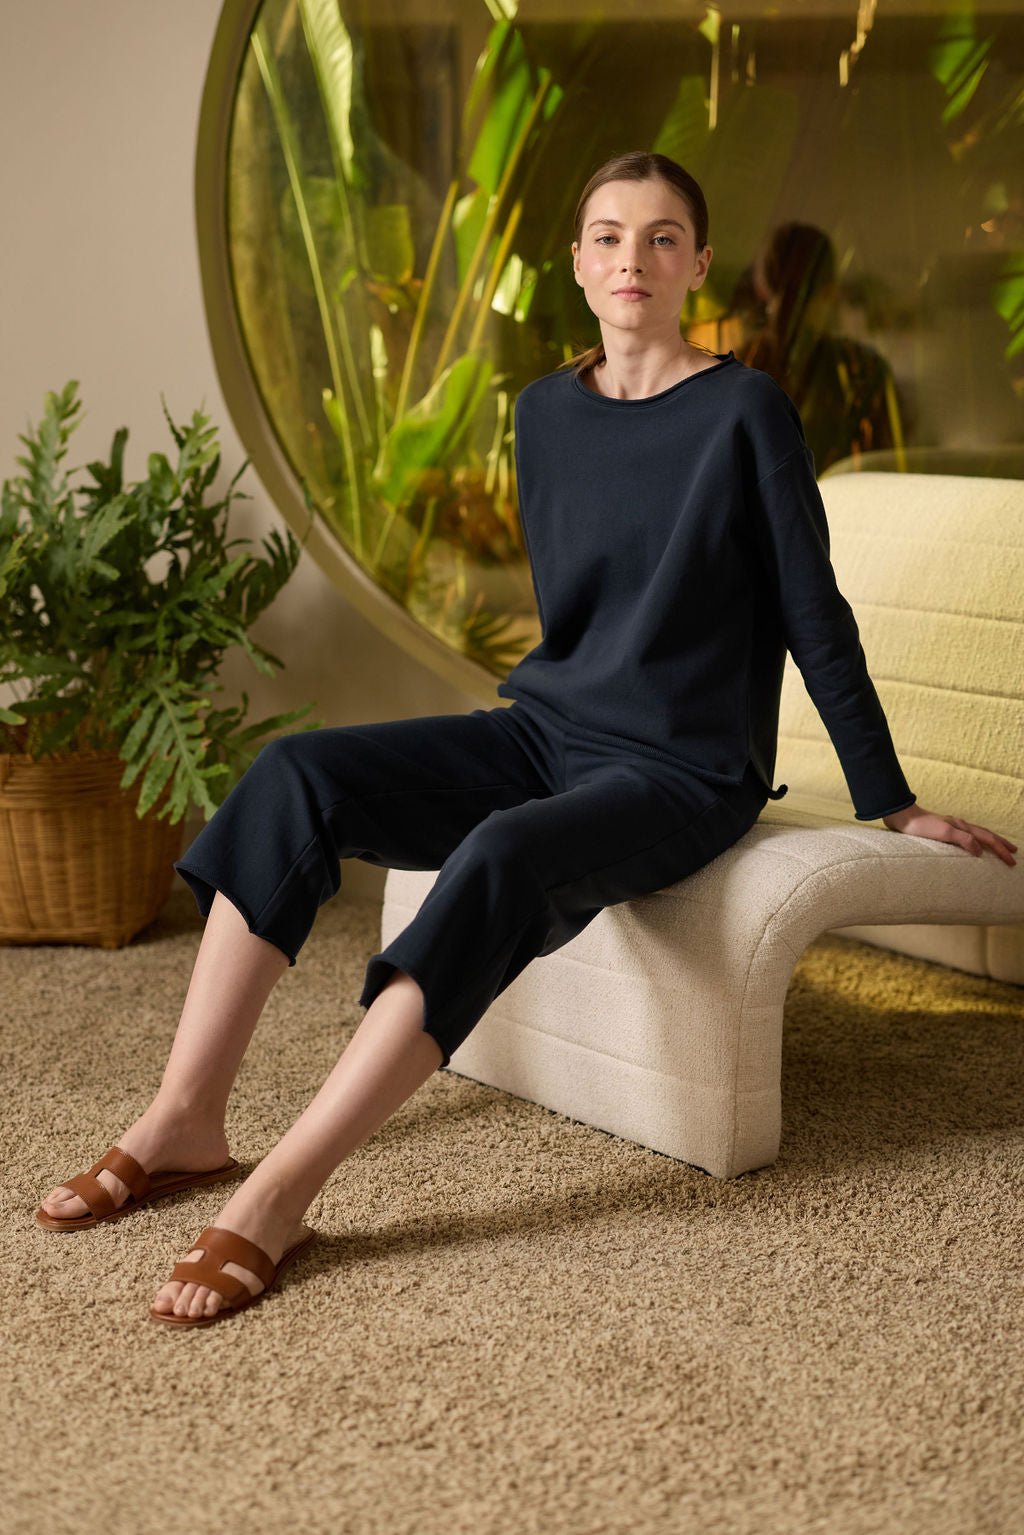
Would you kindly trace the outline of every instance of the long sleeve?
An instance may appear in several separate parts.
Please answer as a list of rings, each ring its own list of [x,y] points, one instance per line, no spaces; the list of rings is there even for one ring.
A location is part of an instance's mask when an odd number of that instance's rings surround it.
[[[815,476],[812,452],[802,440],[773,470],[757,481],[749,502],[754,536],[762,556],[766,575],[778,599],[788,649],[800,671],[810,697],[827,730],[843,770],[858,820],[874,820],[909,806],[916,801],[899,763],[883,708],[868,672],[856,620],[849,603],[839,590],[830,557],[830,539],[825,510]]]
[[[533,551],[531,546],[528,522],[525,512],[525,503],[527,491],[527,481],[524,469],[525,452],[521,452],[522,434],[520,404],[521,396],[516,401],[513,414],[514,430],[514,440],[513,444],[517,498],[519,505],[519,519],[527,554],[533,588],[541,624],[542,633],[547,630],[542,600],[537,577],[537,569]]]

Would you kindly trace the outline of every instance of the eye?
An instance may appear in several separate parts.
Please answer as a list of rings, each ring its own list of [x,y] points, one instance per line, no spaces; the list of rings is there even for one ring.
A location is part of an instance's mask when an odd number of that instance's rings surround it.
[[[604,241],[617,238],[611,234],[606,234],[602,236],[595,237],[595,243],[600,244]],[[675,242],[672,237],[665,234],[660,234],[653,237],[657,240],[666,240],[672,246]]]

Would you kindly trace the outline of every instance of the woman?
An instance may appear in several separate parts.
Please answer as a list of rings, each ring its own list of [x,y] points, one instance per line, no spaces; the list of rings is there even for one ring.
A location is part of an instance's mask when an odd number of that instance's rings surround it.
[[[320,904],[340,888],[340,858],[441,871],[417,916],[368,966],[360,1003],[369,1010],[309,1107],[233,1195],[157,1293],[150,1316],[177,1325],[207,1325],[248,1305],[314,1237],[301,1218],[327,1179],[453,1053],[493,1000],[533,958],[564,945],[605,906],[664,888],[706,864],[752,827],[772,790],[782,661],[790,645],[836,744],[860,818],[1012,861],[1013,844],[983,827],[923,809],[904,780],[846,603],[834,586],[823,511],[796,409],[770,376],[685,342],[678,321],[687,293],[704,282],[711,258],[704,198],[692,177],[665,156],[635,152],[610,161],[591,178],[577,204],[573,272],[601,326],[602,343],[520,391],[516,409],[517,485],[544,637],[498,689],[512,706],[296,734],[268,744],[178,864],[208,922],[157,1098],[99,1164],[46,1198],[38,1219],[62,1229],[115,1217],[155,1191],[232,1175],[223,1117],[233,1080],[270,990],[304,943]]]

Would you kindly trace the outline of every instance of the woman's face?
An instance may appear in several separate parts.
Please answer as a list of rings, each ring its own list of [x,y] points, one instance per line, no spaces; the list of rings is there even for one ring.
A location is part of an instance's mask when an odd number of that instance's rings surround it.
[[[572,244],[574,273],[590,308],[603,324],[630,331],[671,328],[678,334],[679,317],[688,292],[703,285],[713,252],[708,244],[698,256],[692,219],[686,202],[676,190],[658,177],[644,182],[614,181],[604,184],[591,195],[584,211],[581,240]],[[627,298],[618,291],[630,288],[641,289],[648,296]]]

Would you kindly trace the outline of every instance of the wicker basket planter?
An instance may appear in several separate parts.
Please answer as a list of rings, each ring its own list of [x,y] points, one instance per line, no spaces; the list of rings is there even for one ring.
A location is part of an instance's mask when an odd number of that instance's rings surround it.
[[[118,949],[159,915],[173,880],[173,863],[182,851],[184,820],[172,825],[156,818],[155,810],[140,820],[135,813],[139,786],[124,791],[119,785],[125,766],[116,753],[84,752],[41,758],[0,754],[0,943],[78,943]]]

